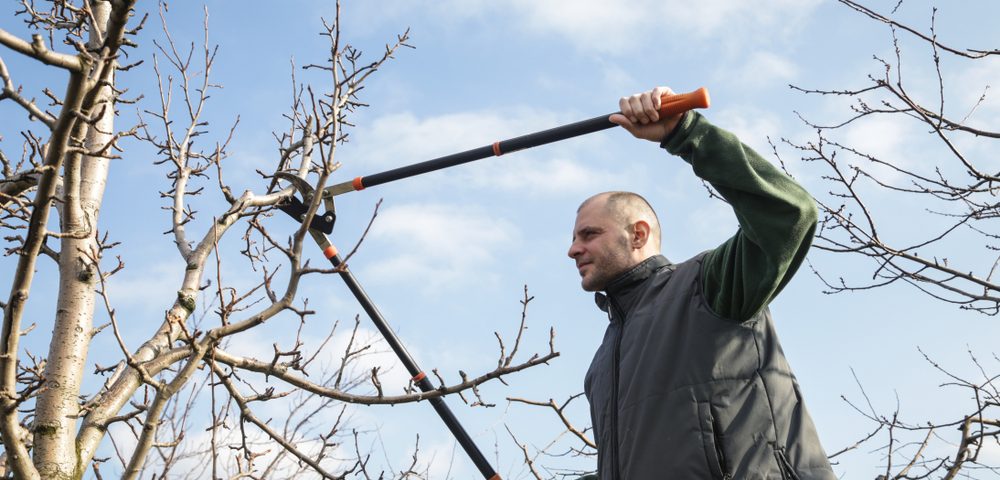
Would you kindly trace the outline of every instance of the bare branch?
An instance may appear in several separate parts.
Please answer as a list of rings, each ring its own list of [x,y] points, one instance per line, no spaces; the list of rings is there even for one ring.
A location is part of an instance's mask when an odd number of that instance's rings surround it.
[[[83,73],[84,67],[80,58],[74,55],[70,55],[51,51],[46,47],[43,37],[39,34],[35,34],[30,43],[21,39],[1,28],[0,29],[0,45],[3,45],[17,52],[35,59],[45,64],[65,69],[72,72]]]
[[[973,59],[1000,54],[1000,50],[987,50],[969,49],[961,50],[945,46],[938,43],[935,37],[926,35],[908,26],[895,21],[879,14],[870,9],[850,0],[838,0],[843,4],[873,19],[886,24],[906,31],[921,39],[930,43],[934,46],[953,54]]]

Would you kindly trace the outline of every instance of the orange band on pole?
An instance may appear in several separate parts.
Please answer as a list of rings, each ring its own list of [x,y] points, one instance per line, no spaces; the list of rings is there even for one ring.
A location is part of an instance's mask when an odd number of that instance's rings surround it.
[[[417,383],[421,381],[425,378],[426,378],[426,374],[424,372],[420,372],[411,379],[414,383]]]
[[[502,480],[499,474],[496,474],[489,479],[490,480]]]
[[[500,151],[500,142],[499,141],[495,142],[494,142],[492,146],[493,152],[495,156],[500,156],[504,153]]]
[[[328,246],[325,250],[324,248],[323,254],[324,254],[326,258],[330,259],[334,257],[338,254],[338,251],[336,247],[332,245]]]
[[[363,183],[363,177],[358,177],[354,178],[352,182],[352,186],[356,192],[364,189],[365,187]]]

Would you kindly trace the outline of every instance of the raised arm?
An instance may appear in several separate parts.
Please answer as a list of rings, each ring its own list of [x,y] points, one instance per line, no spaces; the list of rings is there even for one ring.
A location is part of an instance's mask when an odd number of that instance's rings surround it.
[[[689,113],[661,145],[669,152],[679,156],[692,165],[695,174],[710,183],[730,203],[741,227],[735,235],[706,255],[702,267],[703,285],[706,298],[714,311],[722,317],[741,321],[749,319],[770,302],[786,285],[803,261],[811,244],[817,221],[817,211],[811,196],[796,182],[730,133],[711,124],[701,114]]]
[[[730,203],[741,227],[735,235],[706,255],[702,267],[703,287],[706,298],[713,311],[722,317],[740,321],[751,318],[772,300],[785,286],[803,261],[811,243],[816,226],[817,212],[812,198],[801,186],[730,133],[713,125],[698,113],[690,112],[681,116],[661,119],[651,110],[665,87],[659,87],[653,91],[624,98],[619,102],[623,115],[612,116],[611,120],[627,129],[638,138],[656,141],[662,139],[661,146],[691,164],[697,176],[709,182]]]

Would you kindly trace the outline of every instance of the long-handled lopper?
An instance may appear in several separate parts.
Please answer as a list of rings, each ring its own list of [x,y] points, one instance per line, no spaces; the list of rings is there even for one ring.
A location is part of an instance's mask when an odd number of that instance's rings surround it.
[[[505,140],[498,141],[493,144],[369,175],[356,177],[351,181],[333,185],[325,189],[326,194],[334,196],[371,187],[398,180],[490,157],[501,155],[611,128],[617,125],[608,120],[611,114],[607,114],[578,122]],[[696,108],[707,108],[710,103],[708,91],[703,87],[693,92],[661,96],[660,114],[664,116],[674,115]]]
[[[310,223],[309,232],[327,258],[335,268],[339,268],[339,275],[353,294],[411,376],[412,381],[424,393],[432,392],[436,389],[407,351],[386,320],[343,261],[338,252],[327,236],[332,230],[336,217],[332,196],[325,195],[323,199],[327,210],[324,214],[315,216]],[[442,397],[433,397],[428,400],[466,453],[486,480],[502,480],[449,408]],[[287,201],[278,207],[299,222],[304,222],[309,206],[293,196]],[[279,172],[276,177],[291,182],[308,202],[314,193],[312,186],[302,179],[293,175]]]
[[[607,120],[611,113],[579,122],[496,142],[490,145],[362,177],[324,189],[322,195],[327,211],[311,219],[308,231],[349,288],[409,373],[413,381],[422,392],[432,392],[434,388],[430,381],[406,350],[385,319],[348,268],[327,236],[332,231],[336,218],[333,200],[334,196],[486,158],[554,142],[610,128],[616,125]],[[440,396],[428,400],[486,480],[501,479]],[[674,115],[695,108],[707,108],[710,102],[707,89],[702,88],[690,93],[661,96],[660,115]],[[305,221],[309,206],[293,196],[278,208],[300,222]],[[286,173],[278,173],[276,177],[290,182],[310,202],[315,193],[313,187],[302,178]]]

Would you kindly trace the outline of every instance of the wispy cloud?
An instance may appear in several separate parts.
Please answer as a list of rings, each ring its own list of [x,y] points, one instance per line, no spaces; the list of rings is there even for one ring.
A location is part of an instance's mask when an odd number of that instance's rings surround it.
[[[490,272],[502,255],[512,254],[520,242],[520,232],[514,224],[502,218],[496,218],[476,207],[438,204],[410,204],[392,207],[380,214],[370,234],[371,241],[386,245],[378,247],[380,251],[401,253],[386,256],[366,268],[365,277],[375,281],[389,283],[405,278],[408,286],[417,278],[425,291],[434,291],[445,285],[471,281],[480,282],[491,278]]]
[[[844,144],[851,147],[863,154],[868,155],[900,168],[907,168],[915,164],[915,159],[907,151],[907,147],[913,143],[912,139],[922,137],[921,133],[892,118],[882,117],[875,117],[863,122],[856,122],[848,126],[843,136]],[[900,178],[902,174],[890,167],[878,164],[871,164],[868,160],[854,158],[849,161],[862,167],[878,179],[891,182]]]
[[[744,56],[744,62],[735,67],[722,70],[718,75],[720,79],[738,82],[741,90],[749,88],[765,88],[785,85],[795,80],[799,73],[798,67],[790,60],[774,52],[760,50]]]
[[[580,51],[598,54],[624,54],[645,46],[649,38],[688,37],[692,40],[712,39],[727,43],[752,39],[756,42],[773,41],[802,27],[803,21],[819,4],[820,0],[762,0],[755,2],[732,0],[703,0],[699,2],[680,0],[635,0],[612,2],[597,0],[511,0],[496,2],[460,0],[412,2],[394,1],[387,7],[383,1],[378,4],[381,13],[398,18],[415,15],[428,15],[451,23],[487,17],[537,36],[555,36],[567,42]]]
[[[730,0],[704,0],[699,2],[650,0],[636,0],[625,2],[603,2],[599,0],[564,0],[540,2],[529,0],[513,0],[512,7],[531,29],[541,33],[555,34],[574,44],[578,49],[600,53],[626,53],[644,45],[639,44],[657,36],[691,37],[696,40],[734,36],[759,39],[779,37],[796,28],[799,20],[810,12],[819,2],[815,0],[800,1],[786,0],[765,0],[757,2],[746,2]]]
[[[689,214],[685,224],[690,226],[683,239],[674,239],[673,232],[669,232],[665,241],[689,242],[693,240],[700,246],[696,248],[712,248],[721,243],[735,233],[738,227],[738,223],[730,206],[722,201],[714,200],[703,203]]]
[[[176,298],[176,293],[180,287],[184,271],[182,261],[169,256],[169,259],[135,266],[127,264],[125,269],[109,279],[108,293],[115,307],[128,309],[128,311],[145,315],[164,312],[170,307]]]
[[[525,194],[548,196],[563,196],[568,195],[574,198],[592,194],[597,191],[606,190],[609,184],[623,183],[626,176],[631,175],[624,168],[614,171],[602,168],[592,168],[575,159],[565,156],[538,158],[542,155],[521,155],[517,157],[505,160],[503,165],[496,164],[473,171],[469,171],[463,179],[466,186],[478,188],[488,188]]]
[[[713,113],[712,122],[733,133],[744,143],[750,146],[763,156],[767,157],[770,151],[770,146],[767,138],[775,139],[783,134],[783,126],[781,120],[774,112],[762,110],[758,108],[726,108]]]

